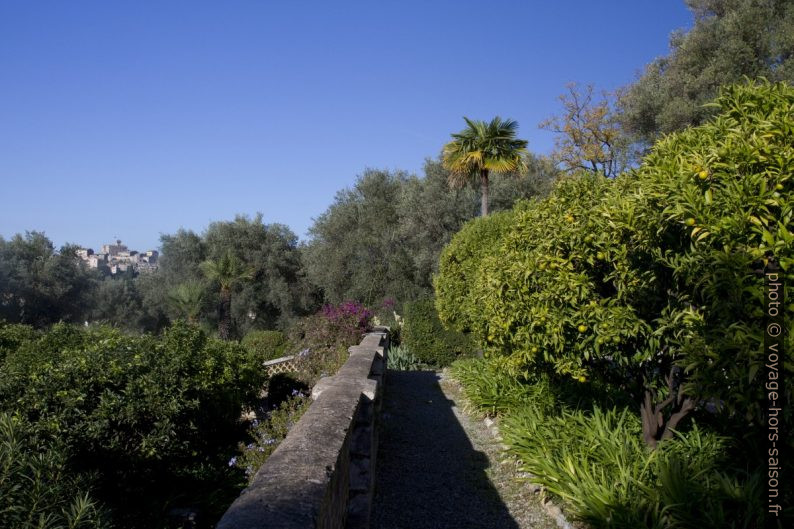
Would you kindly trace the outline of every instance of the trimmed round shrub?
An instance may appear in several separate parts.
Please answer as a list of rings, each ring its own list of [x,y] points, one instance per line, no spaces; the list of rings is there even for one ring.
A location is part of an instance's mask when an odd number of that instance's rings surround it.
[[[254,354],[263,361],[270,360],[285,356],[288,343],[286,336],[281,331],[275,330],[254,330],[246,334],[241,343],[250,353]]]
[[[475,279],[483,258],[492,252],[506,230],[511,226],[516,213],[512,211],[503,211],[468,221],[444,248],[440,256],[439,271],[434,278],[435,302],[438,315],[443,324],[448,328],[463,332],[470,332],[474,322],[480,318],[480,308],[473,288]]]
[[[615,183],[601,176],[586,174],[560,181],[551,196],[542,201],[524,205],[516,210],[511,227],[505,230],[501,243],[479,263],[473,287],[479,308],[479,319],[472,319],[472,331],[488,352],[508,356],[510,362],[504,365],[519,371],[539,363],[549,363],[558,372],[578,377],[587,375],[584,365],[596,356],[610,356],[616,359],[637,354],[627,338],[644,334],[647,330],[635,313],[618,299],[632,297],[633,282],[617,235],[599,230],[601,219],[597,210]],[[599,329],[601,341],[594,337],[593,329]]]
[[[447,366],[460,356],[473,354],[475,349],[473,344],[467,336],[457,331],[444,329],[437,315],[433,299],[426,299],[404,304],[404,323],[401,336],[401,345],[408,347],[420,362],[440,367]]]

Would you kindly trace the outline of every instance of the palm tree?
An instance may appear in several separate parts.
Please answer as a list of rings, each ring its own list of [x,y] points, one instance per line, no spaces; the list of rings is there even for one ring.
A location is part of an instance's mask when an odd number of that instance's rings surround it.
[[[218,259],[205,261],[200,264],[201,270],[209,280],[218,282],[220,289],[219,304],[218,311],[219,315],[218,332],[221,339],[229,340],[231,332],[231,304],[232,290],[243,280],[252,279],[253,275],[252,271],[244,267],[242,262],[232,253],[228,251]]]
[[[198,318],[204,298],[204,287],[199,281],[187,281],[176,286],[168,292],[168,300],[171,305],[180,315],[184,315],[189,323],[195,324],[198,320]]]
[[[453,140],[444,146],[442,154],[443,165],[450,171],[449,184],[454,187],[461,187],[470,182],[475,182],[479,179],[481,190],[481,216],[488,216],[488,192],[490,172],[503,173],[520,171],[526,168],[524,157],[527,153],[527,141],[515,138],[518,122],[509,119],[504,121],[498,115],[488,123],[463,117],[468,127],[459,133],[451,135]]]

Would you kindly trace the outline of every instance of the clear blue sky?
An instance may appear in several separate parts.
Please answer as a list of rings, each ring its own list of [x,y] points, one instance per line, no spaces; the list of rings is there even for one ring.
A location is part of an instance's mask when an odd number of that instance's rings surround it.
[[[263,213],[265,222],[283,222],[303,238],[312,221],[330,205],[337,190],[351,185],[365,167],[419,171],[426,157],[435,157],[451,133],[463,128],[462,115],[485,120],[497,115],[517,119],[531,150],[546,154],[554,142],[549,132],[538,130],[537,124],[559,110],[558,96],[569,82],[594,83],[599,89],[612,89],[630,82],[648,61],[667,52],[670,32],[693,23],[682,1],[410,1],[327,2],[222,1],[58,1],[0,0],[0,235],[6,238],[26,230],[43,230],[58,246],[69,241],[94,248],[117,237],[138,250],[159,246],[160,233],[172,233],[181,227],[202,232],[210,221],[232,219],[236,213]]]

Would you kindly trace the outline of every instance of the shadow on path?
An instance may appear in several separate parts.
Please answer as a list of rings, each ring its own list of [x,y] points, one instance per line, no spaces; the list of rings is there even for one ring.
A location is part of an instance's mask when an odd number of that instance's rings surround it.
[[[489,464],[486,455],[475,449],[452,409],[455,403],[447,399],[440,388],[438,374],[427,371],[389,371],[387,375],[379,441],[375,497],[372,515],[372,529],[460,529],[464,528],[515,529],[519,527],[509,513],[485,472]]]

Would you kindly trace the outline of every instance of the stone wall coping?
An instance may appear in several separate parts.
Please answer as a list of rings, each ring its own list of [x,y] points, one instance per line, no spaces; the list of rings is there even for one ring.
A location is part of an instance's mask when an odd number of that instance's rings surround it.
[[[296,355],[289,355],[291,356],[287,356],[281,357],[263,362],[263,366],[267,367],[268,366],[274,365],[290,361],[294,359]]]
[[[350,348],[350,357],[335,375],[321,379],[312,390],[313,402],[278,447],[259,470],[250,484],[232,504],[217,525],[217,529],[310,528],[329,528],[340,529],[353,523],[357,527],[366,526],[373,487],[357,479],[351,485],[351,475],[358,475],[359,468],[363,468],[366,476],[373,476],[374,455],[371,464],[368,456],[361,456],[362,450],[372,454],[375,449],[374,422],[379,407],[385,348],[388,342],[388,330],[377,329],[363,337],[359,345]],[[359,447],[362,432],[369,432],[369,440]],[[351,496],[355,496],[355,509],[351,502]]]

